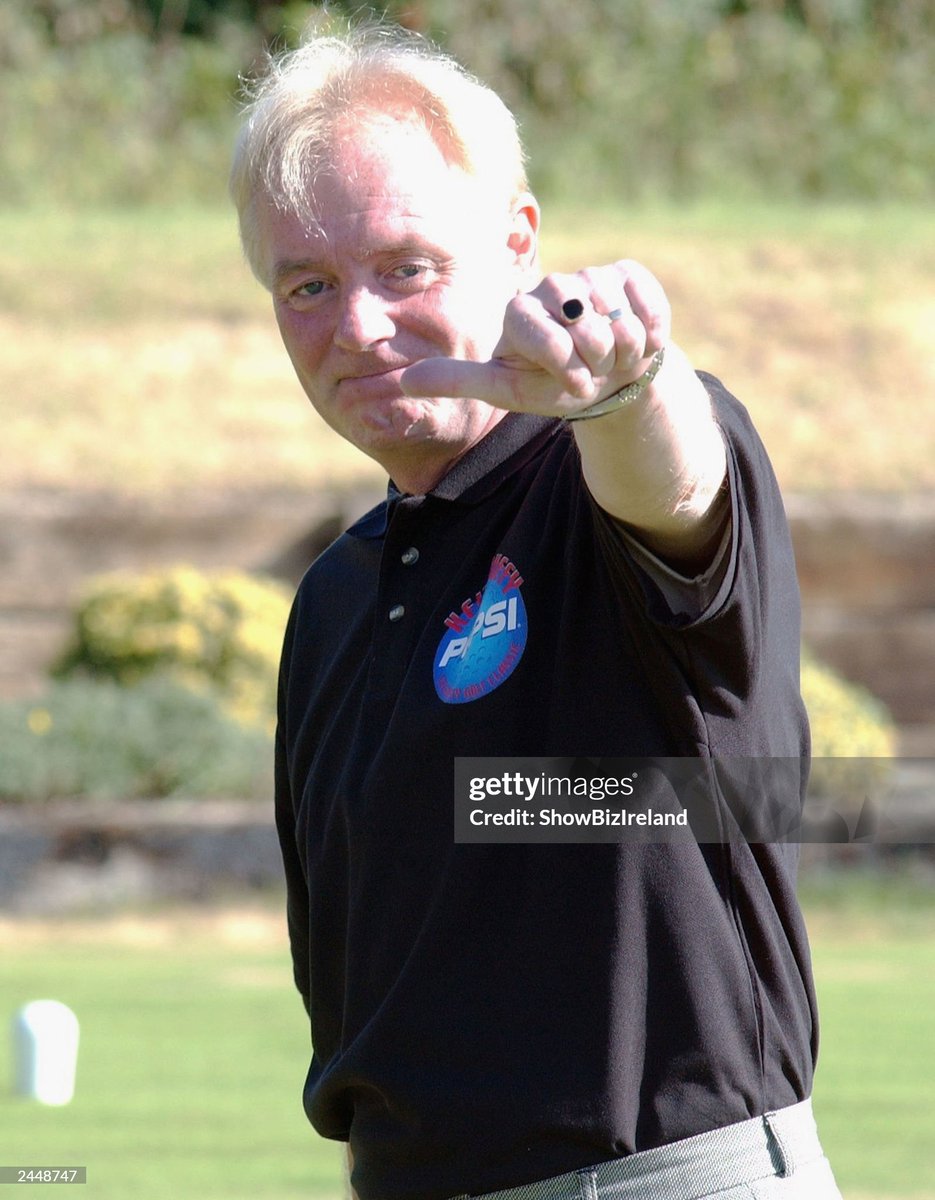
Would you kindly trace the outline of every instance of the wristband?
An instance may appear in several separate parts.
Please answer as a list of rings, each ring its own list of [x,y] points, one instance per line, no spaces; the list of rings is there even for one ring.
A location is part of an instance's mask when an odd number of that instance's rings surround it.
[[[617,411],[626,406],[643,393],[656,376],[664,361],[664,347],[661,347],[651,358],[649,367],[641,376],[613,394],[585,408],[564,416],[563,421],[572,421],[595,418]]]

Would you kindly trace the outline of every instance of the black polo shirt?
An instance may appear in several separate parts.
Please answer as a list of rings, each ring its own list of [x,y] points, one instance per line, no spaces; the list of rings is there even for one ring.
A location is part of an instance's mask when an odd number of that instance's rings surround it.
[[[300,586],[284,645],[277,757],[277,814],[288,884],[288,918],[296,982],[310,1012],[314,1052],[303,1096],[310,1121],[323,1136],[352,1142],[360,1200],[428,1200],[505,1188],[651,1147],[797,1102],[810,1094],[817,1030],[806,939],[794,894],[794,855],[786,846],[735,844],[461,845],[453,840],[452,781],[455,755],[799,756],[807,753],[807,725],[798,690],[799,612],[794,565],[782,504],[769,463],[743,407],[705,375],[728,448],[733,540],[724,581],[702,615],[673,613],[583,484],[576,444],[566,424],[510,413],[426,496],[391,495],[316,560]]]

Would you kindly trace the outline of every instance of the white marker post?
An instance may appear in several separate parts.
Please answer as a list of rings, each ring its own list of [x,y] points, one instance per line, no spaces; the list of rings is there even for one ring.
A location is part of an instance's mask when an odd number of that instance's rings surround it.
[[[70,1102],[74,1094],[79,1036],[79,1024],[76,1016],[65,1004],[54,1000],[37,1000],[27,1004],[16,1013],[13,1022],[15,1089],[18,1094],[48,1105],[64,1105]]]

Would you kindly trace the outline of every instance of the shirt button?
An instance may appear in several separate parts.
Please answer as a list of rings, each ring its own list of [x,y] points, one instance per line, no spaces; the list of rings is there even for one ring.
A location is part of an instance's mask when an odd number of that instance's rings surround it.
[[[397,605],[390,609],[388,616],[390,621],[393,622],[399,621],[404,615],[405,609],[403,605]]]
[[[414,547],[407,548],[401,556],[401,560],[404,565],[414,565],[420,557],[418,549]]]

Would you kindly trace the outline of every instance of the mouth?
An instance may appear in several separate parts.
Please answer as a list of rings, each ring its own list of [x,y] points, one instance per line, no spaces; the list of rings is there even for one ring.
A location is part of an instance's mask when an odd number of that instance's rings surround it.
[[[399,380],[408,363],[396,366],[342,377],[338,380],[337,388],[338,394],[344,402],[356,402],[400,398],[404,395],[400,386]]]

